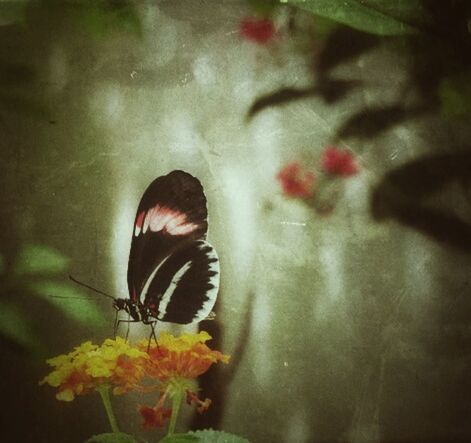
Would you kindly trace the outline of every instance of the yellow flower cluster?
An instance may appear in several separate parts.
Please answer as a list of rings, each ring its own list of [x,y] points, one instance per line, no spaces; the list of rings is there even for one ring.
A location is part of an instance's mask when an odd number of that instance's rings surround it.
[[[145,373],[145,361],[149,358],[146,352],[130,345],[123,339],[119,337],[114,340],[108,339],[100,346],[93,344],[89,341],[82,344],[66,355],[61,355],[46,361],[54,370],[39,383],[59,388],[59,392],[56,396],[59,400],[72,401],[75,397],[103,387],[113,387],[113,394],[121,394],[137,387],[139,382]]]
[[[210,348],[205,343],[212,337],[205,331],[195,334],[183,334],[177,337],[165,332],[160,334],[157,343],[150,343],[146,340],[133,346],[122,338],[108,339],[100,346],[87,342],[82,344],[66,355],[61,355],[46,361],[54,370],[39,383],[58,388],[57,399],[70,402],[77,396],[93,391],[99,391],[101,395],[106,397],[109,389],[115,394],[120,394],[130,390],[149,391],[149,387],[144,388],[141,382],[145,378],[159,381],[157,388],[161,394],[155,407],[141,406],[139,410],[143,418],[145,427],[163,426],[173,411],[164,405],[168,399],[181,399],[186,395],[187,403],[196,405],[199,412],[206,410],[211,403],[210,399],[201,400],[195,393],[196,386],[194,379],[208,370],[214,363],[221,362],[228,363],[230,357]]]

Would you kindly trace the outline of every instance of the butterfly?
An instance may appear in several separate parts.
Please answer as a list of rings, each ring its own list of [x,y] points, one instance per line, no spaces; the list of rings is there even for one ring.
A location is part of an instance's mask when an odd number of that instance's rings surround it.
[[[180,324],[193,324],[212,316],[212,309],[217,298],[220,276],[220,266],[218,256],[215,250],[206,240],[208,229],[207,203],[203,188],[199,180],[188,173],[180,170],[175,170],[166,175],[156,178],[148,187],[141,198],[134,221],[127,274],[129,298],[115,298],[113,304],[117,312],[124,310],[130,319],[119,321],[138,322],[151,325],[153,334],[153,328],[157,320]]]

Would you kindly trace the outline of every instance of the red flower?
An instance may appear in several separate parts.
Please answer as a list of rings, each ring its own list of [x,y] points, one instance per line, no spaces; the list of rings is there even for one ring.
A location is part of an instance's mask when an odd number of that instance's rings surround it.
[[[283,192],[286,196],[290,197],[307,198],[313,196],[315,177],[313,173],[305,169],[298,162],[292,162],[281,169],[276,178],[281,184]]]
[[[194,402],[197,406],[197,412],[201,414],[207,410],[211,404],[212,403],[211,399],[207,398],[203,401],[199,399],[197,395],[189,390],[187,390],[186,393],[186,401],[188,405],[190,405]]]
[[[274,38],[276,31],[275,27],[272,21],[267,19],[259,19],[251,17],[246,17],[240,24],[240,32],[243,37],[248,40],[260,44],[264,44],[268,42]]]
[[[163,427],[166,423],[168,419],[171,415],[172,409],[169,408],[159,407],[152,408],[147,406],[141,406],[139,409],[140,414],[144,419],[143,427],[146,429],[154,427]]]
[[[346,150],[342,150],[333,146],[327,146],[322,157],[322,167],[328,174],[346,177],[354,175],[359,172],[359,167],[355,158],[352,153]]]

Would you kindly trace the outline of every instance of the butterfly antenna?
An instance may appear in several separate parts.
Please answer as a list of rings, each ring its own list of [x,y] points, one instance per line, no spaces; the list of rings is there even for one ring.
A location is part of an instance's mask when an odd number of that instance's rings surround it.
[[[90,300],[94,298],[92,297],[76,297],[53,295],[49,294],[48,296],[52,298],[65,299],[86,300]]]
[[[104,292],[90,286],[76,279],[71,275],[69,275],[69,279],[74,282],[97,293],[112,299],[115,300],[115,297],[112,296]]]

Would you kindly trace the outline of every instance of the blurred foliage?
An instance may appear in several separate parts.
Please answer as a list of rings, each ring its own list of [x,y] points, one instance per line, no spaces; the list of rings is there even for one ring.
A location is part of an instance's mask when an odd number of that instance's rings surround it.
[[[401,19],[401,17],[418,16],[419,1],[414,0],[395,2],[394,6],[389,6],[393,2],[380,0],[370,1],[342,0],[288,0],[283,3],[298,7],[318,15],[352,27],[358,30],[379,35],[400,35],[418,32],[418,30]]]
[[[15,257],[1,257],[0,278],[2,282],[2,310],[0,314],[0,335],[5,341],[33,354],[40,354],[42,350],[42,342],[36,331],[33,314],[29,308],[29,297],[44,301],[56,308],[68,319],[92,327],[96,327],[104,323],[104,318],[92,300],[72,283],[68,281],[64,282],[64,275],[68,269],[70,260],[58,251],[43,245],[33,244],[27,244],[20,248]]]
[[[249,5],[254,11],[256,15],[263,17],[270,17],[275,11],[278,4],[278,0],[248,0]]]
[[[28,285],[29,290],[38,296],[43,298],[61,310],[64,315],[71,319],[87,325],[98,326],[104,322],[104,318],[93,302],[84,296],[83,292],[75,286],[70,283],[59,282],[50,280],[35,281]]]
[[[430,202],[431,198],[453,182],[457,182],[468,188],[471,184],[471,152],[470,147],[464,147],[457,153],[423,157],[412,161],[389,172],[376,187],[371,197],[371,211],[373,216],[378,222],[391,217],[404,225],[418,230],[437,241],[467,253],[471,253],[471,224],[461,218],[449,209],[438,207]]]
[[[0,1],[0,26],[3,26],[15,24],[24,23],[25,17],[25,9],[30,0],[18,0],[14,1]]]
[[[185,434],[175,434],[171,436],[167,436],[158,443],[186,443],[190,442],[211,443],[248,443],[250,442],[246,439],[236,435],[220,431],[210,430],[206,430],[192,431]]]
[[[330,30],[320,52],[316,54],[313,66],[313,86],[299,89],[284,87],[258,98],[252,105],[248,113],[249,119],[266,108],[314,96],[321,96],[327,103],[334,104],[359,87],[368,85],[332,77],[332,72],[335,67],[358,57],[383,43],[386,35],[370,27],[367,18],[355,13],[356,9],[351,3],[369,11],[380,11],[395,20],[406,20],[413,23],[417,32],[413,33],[392,34],[388,39],[396,38],[397,48],[410,56],[410,67],[408,73],[408,83],[403,87],[404,95],[414,90],[419,96],[406,105],[402,96],[396,102],[380,107],[360,109],[338,131],[338,137],[372,137],[408,119],[442,108],[445,115],[462,117],[470,114],[471,44],[468,21],[471,16],[471,2],[459,0],[446,4],[437,0],[422,0],[391,2],[377,0],[365,2],[336,2],[312,1],[287,3],[314,12],[315,22],[319,15],[349,26],[341,26]],[[357,16],[359,23],[366,19],[365,26],[354,26],[342,19],[344,15],[351,17]],[[378,27],[383,22],[378,19]],[[293,38],[299,37],[294,33]]]
[[[59,8],[62,12],[61,19],[67,21],[67,25],[77,26],[88,35],[97,38],[103,38],[114,32],[123,32],[140,37],[142,32],[141,21],[135,3],[129,0],[82,0],[74,2],[66,2],[58,0],[17,0],[0,2],[0,29],[4,26],[16,26],[24,30],[35,25],[35,17],[55,8]],[[30,66],[0,60],[0,123],[9,114],[13,112],[22,116],[46,120],[50,120],[46,107],[31,96],[29,86],[35,86],[36,74]]]
[[[8,340],[33,353],[41,353],[41,347],[40,342],[33,330],[31,325],[22,312],[17,306],[10,302],[2,302],[2,308],[0,311],[0,335],[8,339]]]
[[[78,22],[85,31],[96,37],[104,37],[109,33],[115,31],[123,31],[137,36],[141,36],[142,29],[140,20],[135,6],[131,1],[125,0],[84,0],[78,4],[77,13]]]
[[[140,36],[142,31],[141,23],[136,6],[136,3],[130,0],[79,0],[71,2],[66,2],[59,0],[16,0],[14,1],[6,1],[0,2],[0,26],[13,25],[19,25],[27,27],[32,13],[39,10],[57,7],[68,10],[70,14],[70,18],[77,23],[80,27],[91,35],[101,37],[113,31],[123,31]]]
[[[465,117],[471,115],[471,70],[463,71],[445,78],[441,81],[438,92],[440,97],[441,105],[444,115],[451,118],[456,117]]]
[[[69,260],[55,250],[37,245],[26,245],[18,254],[14,268],[14,273],[20,276],[24,274],[51,274],[63,272],[68,268]]]
[[[123,433],[105,433],[103,434],[95,435],[86,441],[86,443],[137,443],[137,440],[133,436]]]
[[[311,0],[303,1],[292,0],[280,2],[298,10],[313,12],[313,21],[326,17],[341,24],[321,38],[322,46],[314,55],[312,85],[302,88],[282,87],[256,99],[246,115],[250,119],[265,109],[319,96],[328,104],[333,105],[361,87],[368,88],[368,83],[338,78],[333,72],[336,67],[359,57],[367,52],[386,43],[404,54],[403,60],[407,60],[405,81],[401,79],[399,94],[388,103],[367,104],[354,110],[337,128],[333,143],[347,139],[370,140],[400,125],[422,116],[441,114],[449,118],[465,119],[471,117],[471,42],[469,24],[471,16],[471,2],[464,0],[445,2],[438,0],[403,0],[392,2],[384,0],[344,1]],[[466,192],[470,184],[463,172],[463,164],[469,168],[468,146],[449,146],[457,154],[419,159],[406,164],[386,175],[371,195],[371,209],[374,219],[380,220],[387,216],[423,233],[433,239],[467,252],[471,252],[471,227],[448,208],[431,207],[422,200],[446,190],[450,182],[459,182]],[[410,189],[424,189],[420,196]],[[292,38],[299,38],[293,26]]]
[[[171,436],[168,436],[159,441],[159,443],[180,443],[197,442],[201,441],[199,438],[193,435],[189,434],[175,434]]]

